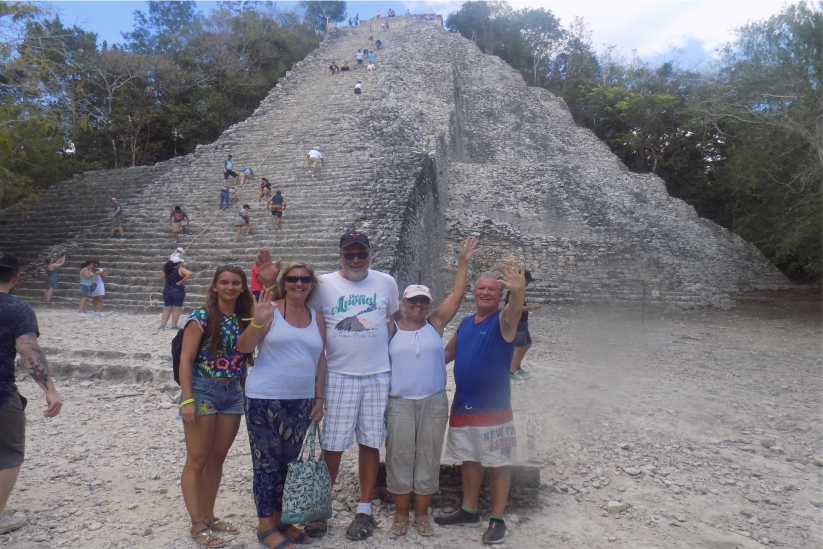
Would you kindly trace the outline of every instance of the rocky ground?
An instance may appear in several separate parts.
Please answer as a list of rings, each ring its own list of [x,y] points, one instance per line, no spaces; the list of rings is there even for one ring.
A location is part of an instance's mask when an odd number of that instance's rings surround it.
[[[541,508],[509,510],[507,545],[529,548],[748,548],[763,547],[820,548],[822,541],[823,435],[821,431],[821,294],[752,294],[739,297],[737,310],[647,315],[641,324],[639,312],[548,305],[530,318],[535,345],[524,363],[532,378],[513,387],[514,407],[528,424],[532,459],[541,465]],[[29,518],[27,527],[0,538],[0,547],[31,548],[193,547],[178,482],[185,452],[181,425],[175,418],[175,386],[167,381],[170,332],[156,332],[157,317],[114,312],[105,318],[82,318],[65,309],[38,309],[43,345],[52,360],[65,406],[57,419],[42,419],[42,392],[21,375],[20,391],[30,397],[27,459],[8,508]],[[349,543],[343,536],[356,496],[355,455],[347,454],[336,490],[335,514],[330,534],[314,546],[375,548],[400,547],[433,549],[479,547],[482,529],[437,529],[433,538],[422,538],[413,530],[404,538],[394,539],[389,533],[391,507],[375,505],[381,528],[369,542]],[[218,510],[242,529],[230,547],[257,547],[249,450],[244,426],[227,460]]]

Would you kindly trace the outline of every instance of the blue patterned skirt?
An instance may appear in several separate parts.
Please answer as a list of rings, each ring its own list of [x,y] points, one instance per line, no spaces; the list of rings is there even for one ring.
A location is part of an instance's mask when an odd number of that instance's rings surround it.
[[[283,490],[289,463],[297,459],[300,452],[305,434],[310,424],[309,415],[316,399],[262,399],[246,398],[246,423],[248,431],[253,465],[253,489],[258,517],[265,518],[282,511]]]

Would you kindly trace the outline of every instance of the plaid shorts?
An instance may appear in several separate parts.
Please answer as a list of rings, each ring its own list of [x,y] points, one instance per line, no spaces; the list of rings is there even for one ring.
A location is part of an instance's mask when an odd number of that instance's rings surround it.
[[[355,376],[328,372],[325,391],[326,401],[323,425],[323,448],[328,451],[345,451],[353,444],[355,432],[358,444],[379,449],[385,440],[386,436],[385,414],[390,384],[390,372],[363,376]]]

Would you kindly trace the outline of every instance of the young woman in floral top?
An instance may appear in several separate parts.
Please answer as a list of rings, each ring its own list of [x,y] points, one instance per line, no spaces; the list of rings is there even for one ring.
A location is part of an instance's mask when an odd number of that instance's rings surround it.
[[[208,291],[205,308],[194,310],[186,323],[180,361],[180,383],[181,389],[180,416],[183,422],[187,455],[181,478],[181,485],[186,506],[192,520],[191,535],[198,545],[206,547],[222,547],[226,542],[218,536],[237,533],[237,527],[214,516],[214,505],[221,480],[223,463],[238,431],[243,410],[243,384],[251,354],[237,352],[236,341],[249,323],[244,320],[253,317],[254,301],[243,269],[223,265],[217,269]]]

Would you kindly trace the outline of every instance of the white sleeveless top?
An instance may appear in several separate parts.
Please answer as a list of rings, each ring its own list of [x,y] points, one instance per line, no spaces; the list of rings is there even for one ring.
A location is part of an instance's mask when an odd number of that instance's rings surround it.
[[[446,371],[444,345],[441,337],[428,321],[425,326],[416,331],[404,331],[396,327],[396,331],[389,344],[389,354],[391,362],[391,383],[389,395],[414,400],[422,399],[445,390],[446,386]]]
[[[317,364],[323,349],[323,343],[316,320],[316,311],[309,308],[312,320],[307,328],[297,328],[288,324],[276,308],[273,321],[267,333],[258,345],[258,353],[245,385],[245,393],[247,397],[261,399],[309,399],[315,397],[315,379]]]

